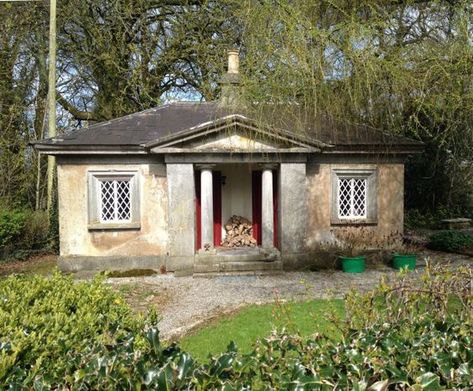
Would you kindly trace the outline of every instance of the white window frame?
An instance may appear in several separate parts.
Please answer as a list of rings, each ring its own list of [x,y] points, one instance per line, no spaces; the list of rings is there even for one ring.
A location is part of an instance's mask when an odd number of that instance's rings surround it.
[[[332,194],[331,221],[332,225],[361,224],[377,224],[377,200],[378,196],[377,181],[377,168],[362,169],[338,168],[332,170]],[[364,215],[360,216],[354,215],[352,209],[349,216],[340,216],[340,209],[339,188],[341,179],[361,179],[365,180],[365,206]],[[351,204],[355,201],[352,193]],[[350,191],[353,192],[353,185]]]
[[[133,202],[132,185],[132,176],[113,176],[109,177],[97,178],[100,185],[96,186],[97,192],[97,205],[100,223],[106,224],[113,223],[128,223],[132,221],[132,206]],[[129,204],[130,211],[129,218],[125,219],[120,219],[118,216],[119,203],[118,196],[118,182],[129,182],[129,197],[130,199]],[[103,217],[103,203],[102,184],[105,182],[112,182],[113,186],[113,218],[105,220]]]
[[[337,199],[337,211],[339,219],[367,219],[368,198],[369,190],[368,180],[366,177],[350,176],[338,176]],[[349,181],[350,185],[350,210],[348,214],[344,216],[341,215],[340,185],[342,180]],[[365,181],[364,188],[364,210],[363,214],[355,214],[355,181],[360,180]]]
[[[89,230],[100,229],[140,229],[140,206],[139,177],[137,171],[122,171],[109,170],[105,171],[88,171],[88,226]],[[130,191],[130,219],[116,219],[117,209],[117,192],[115,187],[114,194],[114,210],[115,218],[111,220],[104,220],[102,217],[102,188],[101,183],[105,181],[129,181]]]

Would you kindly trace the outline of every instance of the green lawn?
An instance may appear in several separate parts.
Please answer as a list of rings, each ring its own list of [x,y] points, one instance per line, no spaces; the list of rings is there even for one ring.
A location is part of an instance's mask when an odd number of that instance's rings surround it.
[[[216,354],[224,351],[231,340],[235,342],[241,352],[245,353],[251,351],[252,346],[255,341],[268,335],[273,328],[285,327],[292,332],[299,332],[304,336],[308,336],[317,332],[323,333],[337,339],[338,332],[328,319],[331,313],[341,316],[345,313],[343,300],[314,300],[305,302],[292,302],[283,304],[253,305],[243,308],[235,314],[220,319],[188,336],[184,337],[180,342],[181,347],[192,354],[196,359],[204,359],[210,354]]]

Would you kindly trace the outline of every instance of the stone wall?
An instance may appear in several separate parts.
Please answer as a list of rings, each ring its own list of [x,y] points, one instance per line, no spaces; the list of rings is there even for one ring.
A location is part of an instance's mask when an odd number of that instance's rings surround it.
[[[90,257],[109,257],[110,260],[131,257],[148,257],[147,262],[148,267],[150,259],[162,263],[162,258],[166,256],[168,244],[167,222],[168,218],[167,182],[165,165],[152,163],[116,164],[83,164],[76,162],[72,164],[58,164],[58,174],[60,254],[63,259],[84,256],[88,257],[90,265]],[[124,169],[138,171],[140,200],[141,228],[135,229],[91,230],[88,226],[88,172],[95,170],[115,170],[119,171]]]

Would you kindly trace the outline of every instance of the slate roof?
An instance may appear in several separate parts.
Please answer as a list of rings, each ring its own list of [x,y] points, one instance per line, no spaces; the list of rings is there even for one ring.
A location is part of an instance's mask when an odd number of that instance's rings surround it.
[[[94,124],[87,128],[72,131],[52,139],[44,139],[34,143],[36,148],[44,150],[102,149],[106,148],[124,150],[144,150],[146,144],[163,139],[178,133],[185,134],[186,130],[191,130],[204,124],[209,124],[231,114],[245,114],[220,107],[217,102],[179,102],[168,104],[108,121]],[[344,150],[355,150],[365,147],[388,147],[393,146],[410,150],[422,149],[422,143],[405,137],[388,135],[367,126],[337,123],[326,119],[318,121],[306,121],[303,126],[303,138],[329,145],[333,148]],[[297,133],[290,132],[289,125],[281,123],[277,125],[273,124],[267,126],[281,129],[292,134],[297,138]]]

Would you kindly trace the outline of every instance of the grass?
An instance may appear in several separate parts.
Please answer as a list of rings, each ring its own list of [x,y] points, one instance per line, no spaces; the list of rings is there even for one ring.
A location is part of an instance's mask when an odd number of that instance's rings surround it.
[[[283,304],[253,305],[247,306],[236,313],[218,320],[181,339],[180,344],[183,349],[189,352],[197,359],[205,359],[210,354],[216,354],[225,351],[230,341],[234,341],[242,353],[250,352],[254,343],[258,339],[268,336],[273,329],[284,327],[292,332],[298,332],[303,336],[309,336],[317,332],[325,334],[333,338],[339,338],[339,333],[329,319],[331,313],[343,318],[344,312],[344,305],[343,300],[315,300],[303,302],[292,302]]]
[[[44,255],[36,256],[24,261],[16,260],[4,260],[0,261],[0,276],[7,276],[14,273],[23,274],[37,274],[45,276],[51,275],[52,271],[56,268],[57,264],[57,256],[49,254]]]

